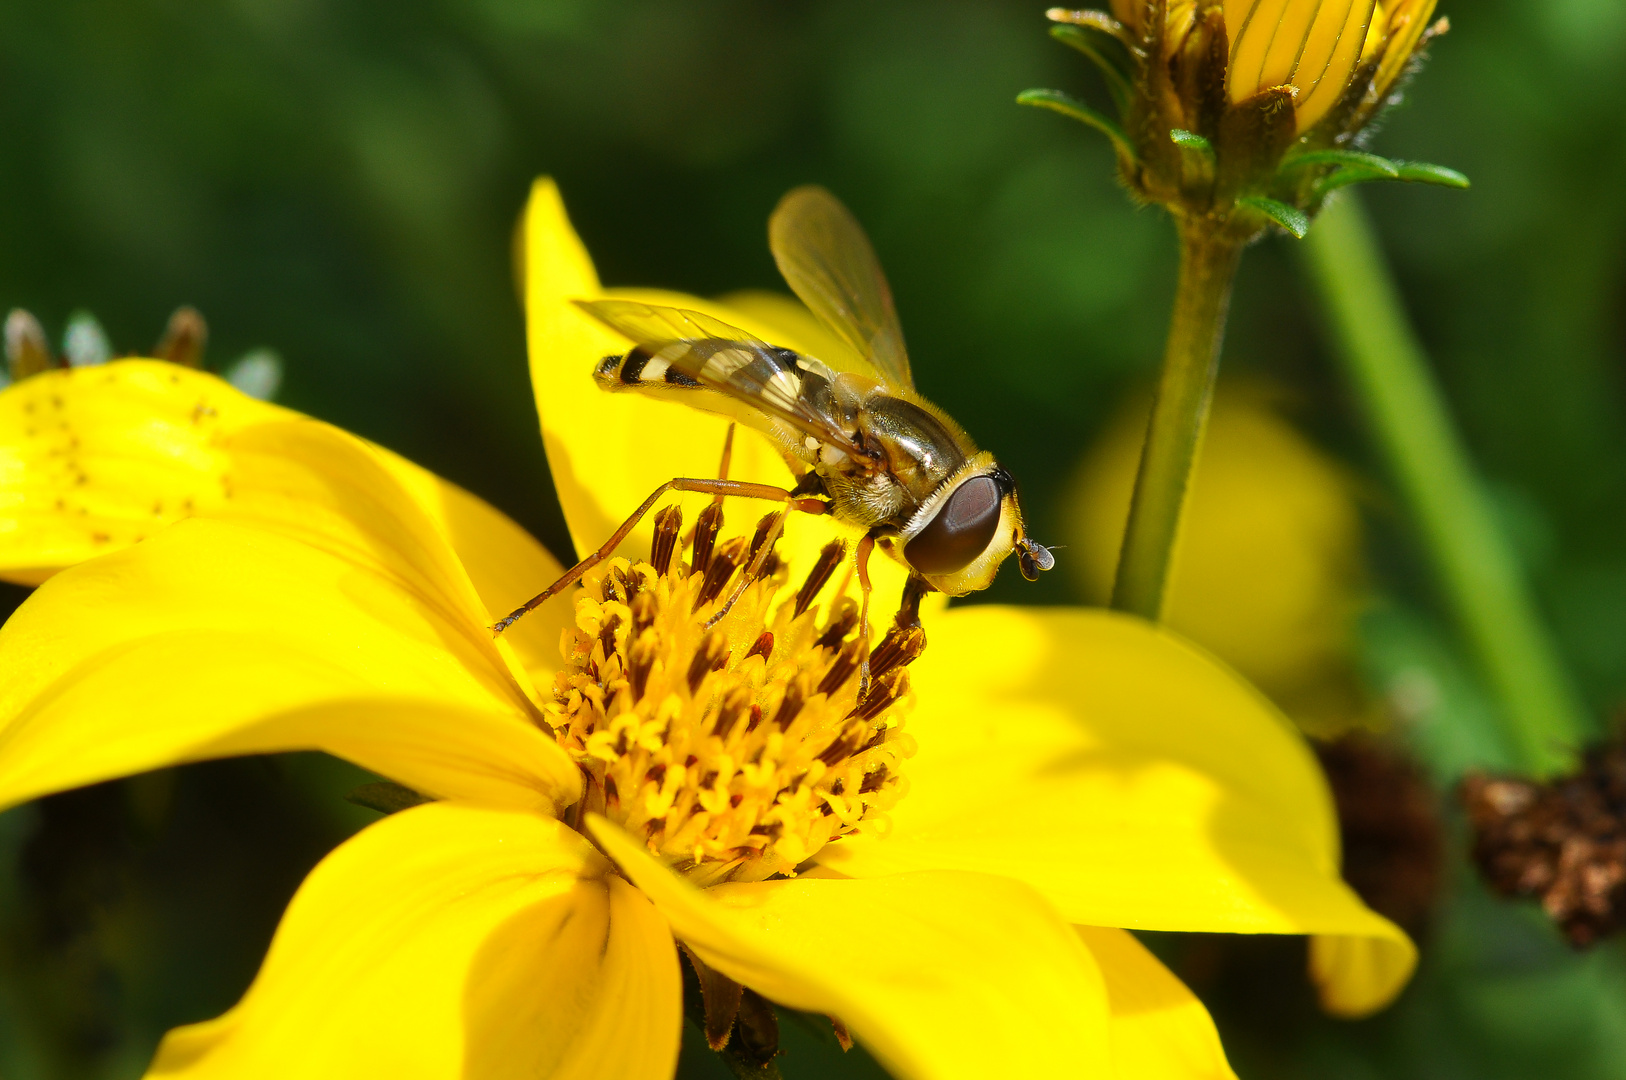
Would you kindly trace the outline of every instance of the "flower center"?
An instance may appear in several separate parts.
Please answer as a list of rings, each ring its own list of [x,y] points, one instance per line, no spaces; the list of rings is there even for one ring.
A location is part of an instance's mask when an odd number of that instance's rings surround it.
[[[555,703],[547,710],[558,741],[582,767],[588,783],[582,809],[599,812],[646,841],[655,857],[702,886],[789,873],[828,843],[860,828],[885,828],[884,814],[904,792],[900,764],[914,752],[914,740],[901,731],[901,713],[910,699],[906,667],[925,647],[921,631],[892,628],[870,656],[872,686],[860,697],[858,672],[864,646],[856,604],[842,583],[816,603],[845,555],[840,540],[827,545],[806,577],[792,589],[789,571],[770,549],[725,616],[708,625],[741,585],[777,522],[777,513],[762,519],[749,543],[743,535],[718,543],[722,507],[713,503],[699,516],[686,565],[678,555],[682,516],[676,505],[657,514],[650,561],[610,560],[584,575],[576,600],[576,626],[561,641],[566,665],[554,678]]]

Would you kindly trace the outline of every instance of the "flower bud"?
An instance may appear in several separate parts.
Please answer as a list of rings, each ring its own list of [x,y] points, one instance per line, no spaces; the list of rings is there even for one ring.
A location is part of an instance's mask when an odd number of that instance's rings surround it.
[[[1328,193],[1348,184],[1373,180],[1402,180],[1466,187],[1466,177],[1438,166],[1390,161],[1361,149],[1360,135],[1379,110],[1395,100],[1395,88],[1424,44],[1448,28],[1444,19],[1430,25],[1436,0],[1111,0],[1111,11],[1051,9],[1052,37],[1080,51],[1102,70],[1119,110],[1114,118],[1058,91],[1032,90],[1018,96],[1022,103],[1048,108],[1094,127],[1113,140],[1123,180],[1139,200],[1165,204],[1184,221],[1202,221],[1206,230],[1245,243],[1272,223],[1301,236]]]

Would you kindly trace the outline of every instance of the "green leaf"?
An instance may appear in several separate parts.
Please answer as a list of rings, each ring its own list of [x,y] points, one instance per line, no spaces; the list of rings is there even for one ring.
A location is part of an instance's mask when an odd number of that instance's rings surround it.
[[[1133,52],[1140,46],[1134,32],[1106,11],[1091,9],[1076,10],[1054,7],[1046,10],[1046,17],[1054,22],[1092,28],[1112,36]]]
[[[1021,92],[1016,99],[1019,104],[1048,109],[1096,128],[1111,139],[1119,152],[1131,161],[1137,160],[1137,155],[1119,125],[1082,102],[1060,91],[1040,89],[1033,89]]]
[[[1237,200],[1238,205],[1247,207],[1260,213],[1297,238],[1302,238],[1307,232],[1310,222],[1308,216],[1296,208],[1277,200],[1261,196],[1249,196]]]
[[[1129,56],[1121,42],[1108,32],[1092,25],[1061,24],[1052,26],[1049,31],[1052,38],[1074,49],[1092,61],[1103,74],[1115,103],[1121,112],[1127,109],[1133,94],[1131,83],[1132,72]]]
[[[1289,156],[1282,162],[1281,169],[1287,169],[1319,164],[1349,166],[1365,169],[1385,178],[1394,179],[1400,178],[1399,165],[1381,156],[1358,151],[1331,149],[1323,149]]]
[[[1313,195],[1318,199],[1339,188],[1357,183],[1381,180],[1398,179],[1398,175],[1392,175],[1376,172],[1360,166],[1348,166],[1337,170],[1318,180],[1313,187]]]
[[[398,784],[386,781],[361,785],[348,793],[345,797],[347,801],[387,815],[435,800]]]
[[[1439,165],[1417,162],[1397,162],[1398,178],[1403,181],[1425,183],[1461,189],[1470,187],[1470,180],[1462,173]]]
[[[1377,180],[1394,180],[1425,183],[1461,189],[1469,187],[1469,179],[1459,172],[1440,166],[1423,163],[1397,162],[1388,162],[1393,168],[1393,172],[1379,172],[1361,163],[1352,163],[1320,179],[1314,186],[1314,195],[1319,198],[1336,189],[1353,184]]]

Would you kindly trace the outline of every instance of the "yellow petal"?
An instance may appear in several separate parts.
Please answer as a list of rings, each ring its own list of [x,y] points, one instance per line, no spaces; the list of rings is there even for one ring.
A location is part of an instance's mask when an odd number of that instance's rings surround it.
[[[1436,0],[1401,0],[1394,8],[1385,30],[1382,58],[1375,74],[1371,93],[1375,99],[1382,100],[1404,70],[1428,25],[1436,5]]]
[[[384,549],[395,537],[380,537],[375,566],[273,532],[226,521],[195,519],[179,523],[141,544],[61,572],[32,594],[0,633],[0,805],[161,765],[236,754],[303,748],[325,749],[425,792],[551,810],[577,798],[580,775],[538,723],[537,712],[491,646],[489,632],[415,575],[408,554]]]
[[[1240,102],[1270,87],[1292,85],[1298,89],[1295,105],[1297,130],[1302,131],[1315,124],[1340,98],[1358,61],[1376,0],[1225,0],[1224,13],[1231,51],[1226,80],[1232,102]]]
[[[1077,932],[1094,957],[1104,976],[1111,1013],[1110,1030],[1113,1074],[1122,1080],[1174,1080],[1235,1080],[1213,1022],[1201,1002],[1128,932],[1113,928],[1077,927]]]
[[[571,226],[556,186],[547,178],[536,181],[524,221],[526,311],[531,373],[549,465],[578,556],[596,548],[661,484],[676,477],[713,478],[717,475],[728,422],[719,416],[631,393],[607,394],[592,379],[593,366],[606,355],[625,353],[631,344],[575,307],[571,300],[606,295],[701,311],[775,343],[807,352],[813,348],[797,338],[795,320],[763,318],[763,305],[750,312],[684,294],[650,289],[601,290],[588,254]],[[794,479],[766,438],[744,428],[736,433],[729,478],[787,488]],[[796,514],[787,522],[779,550],[793,569],[805,572],[819,549],[836,533],[831,522]],[[906,576],[901,567],[879,555],[871,562],[880,619],[893,609]],[[738,499],[727,504],[731,532],[747,532],[774,504]],[[647,555],[652,522],[647,518],[622,549],[630,555]],[[710,497],[690,495],[683,500],[689,522]],[[848,529],[843,533],[853,542],[859,534]]]
[[[813,878],[718,886],[701,893],[650,858],[626,833],[601,819],[592,819],[592,834],[670,922],[674,932],[709,965],[785,1006],[837,1015],[893,1075],[914,1080],[1003,1076],[1102,1075],[1109,1053],[1105,988],[1090,952],[1039,896],[1016,881],[981,874],[926,872],[873,880]]]
[[[556,567],[534,557],[541,552],[516,526],[499,527],[495,513],[476,513],[479,503],[406,462],[329,425],[302,419],[247,427],[225,440],[231,455],[230,498],[212,517],[251,524],[331,553],[421,596],[456,625],[471,652],[508,668],[511,687],[537,701],[535,685],[512,651],[516,644],[525,646],[533,663],[557,667],[557,655],[559,633],[572,613],[569,597],[562,596],[524,620],[533,623],[514,637],[494,638],[488,629],[496,618],[552,581]],[[449,540],[455,528],[476,555],[486,581],[510,582],[514,572],[542,577],[494,612],[474,585],[470,572]],[[524,559],[509,571],[492,567],[490,562],[509,554]],[[492,528],[488,537],[470,538],[468,529]]]
[[[52,370],[21,381],[0,392],[0,578],[33,585],[62,568],[128,545],[183,517],[219,506],[225,499],[220,479],[230,470],[219,440],[245,426],[294,414],[243,395],[219,379],[173,364],[152,360],[132,360],[91,367]]]
[[[1396,948],[1388,939],[1367,936],[1326,934],[1313,937],[1310,943],[1310,975],[1317,988],[1322,1006],[1331,1014],[1348,1018],[1360,1018],[1386,1006],[1408,980],[1415,965],[1415,951]]]
[[[1311,28],[1292,81],[1302,89],[1295,103],[1296,129],[1301,132],[1312,126],[1334,106],[1343,95],[1358,62],[1373,15],[1376,0],[1327,0],[1321,6],[1321,12]]]
[[[1076,923],[1149,929],[1324,934],[1368,938],[1389,962],[1378,966],[1390,979],[1369,1001],[1397,993],[1414,960],[1415,949],[1400,930],[1364,906],[1339,877],[1338,833],[1332,802],[1313,756],[1285,719],[1257,692],[1207,655],[1139,620],[1106,612],[981,606],[951,610],[933,626],[929,648],[913,669],[918,705],[907,729],[919,739],[919,753],[907,763],[910,791],[891,813],[891,834],[849,837],[824,849],[818,860],[857,877],[943,867],[1004,874],[1030,882]]]
[[[231,513],[259,494],[254,487],[263,472],[246,467],[236,450],[256,451],[256,442],[242,435],[250,427],[300,420],[297,413],[250,398],[208,373],[155,360],[129,359],[94,367],[53,370],[0,391],[0,578],[30,585],[85,559],[119,550],[186,516]],[[379,447],[369,447],[371,459],[411,496],[464,565],[487,609],[504,615],[559,576],[560,565],[510,519],[462,489]],[[535,613],[504,636],[542,682],[557,666],[557,640],[569,608],[559,604],[553,610]]]
[[[617,877],[583,838],[554,821],[527,814],[436,804],[397,814],[363,831],[319,863],[291,902],[256,980],[240,1004],[219,1019],[171,1031],[161,1046],[149,1076],[196,1078],[453,1077],[569,1080],[669,1080],[676,1065],[681,1019],[681,981],[671,934],[648,901]]]

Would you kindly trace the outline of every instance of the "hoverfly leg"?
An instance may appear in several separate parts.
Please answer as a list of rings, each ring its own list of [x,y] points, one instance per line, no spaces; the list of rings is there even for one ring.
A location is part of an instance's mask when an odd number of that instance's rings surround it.
[[[868,570],[868,562],[875,545],[875,537],[873,532],[865,535],[855,549],[855,565],[860,586],[861,598],[859,628],[861,647],[860,654],[858,702],[862,702],[869,694],[871,681],[869,639],[869,609],[872,587]]]
[[[919,611],[922,600],[925,594],[936,591],[932,585],[920,574],[911,572],[906,582],[894,621],[896,628],[900,630],[916,629],[921,627]]]
[[[609,538],[601,547],[584,558],[550,586],[492,626],[493,634],[500,634],[520,618],[572,585],[588,571],[611,555],[663,495],[672,491],[740,497],[787,503],[792,508],[814,515],[828,513],[828,504],[818,499],[797,497],[785,489],[764,484],[708,479],[677,478],[660,485]]]
[[[736,422],[730,421],[727,430],[718,471],[718,479],[727,480],[730,467],[734,439],[736,427]],[[721,500],[722,496],[718,496],[717,501]]]

